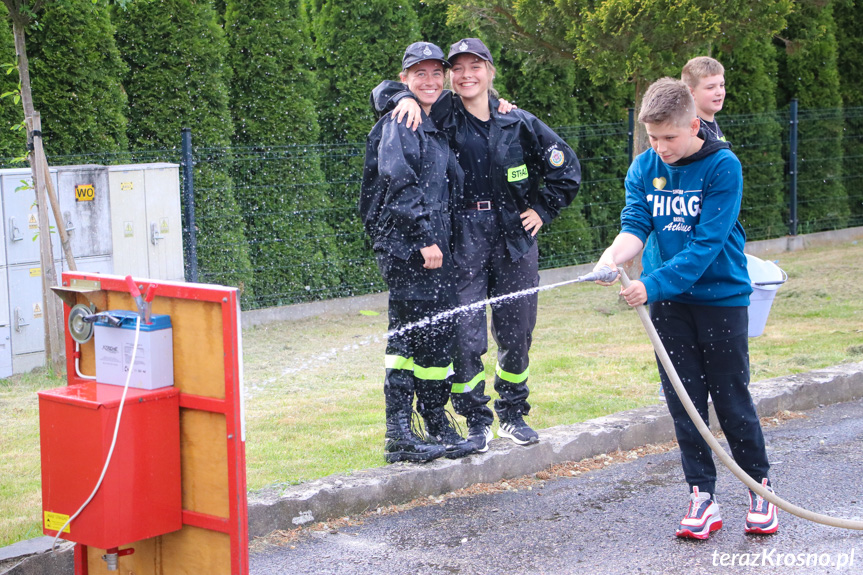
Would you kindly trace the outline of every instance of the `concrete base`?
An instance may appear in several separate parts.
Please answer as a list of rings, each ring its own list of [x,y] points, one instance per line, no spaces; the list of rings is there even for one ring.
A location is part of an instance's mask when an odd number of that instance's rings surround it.
[[[45,536],[17,543],[0,549],[0,574],[7,575],[17,575],[74,574],[73,560],[74,550],[74,544],[60,540],[54,552],[50,551],[54,537]]]

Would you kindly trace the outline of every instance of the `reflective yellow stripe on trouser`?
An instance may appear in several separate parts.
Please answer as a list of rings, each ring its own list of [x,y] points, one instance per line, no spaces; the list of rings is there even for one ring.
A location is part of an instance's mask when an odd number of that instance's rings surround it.
[[[468,382],[464,383],[455,383],[452,385],[451,392],[454,393],[466,393],[472,391],[480,381],[483,381],[485,376],[485,372],[481,371],[472,379]]]
[[[529,368],[524,370],[522,373],[518,374],[508,372],[504,370],[497,364],[496,371],[496,375],[501,379],[508,382],[517,384],[522,383],[528,379],[529,372]]]
[[[415,364],[414,359],[395,355],[385,355],[385,367],[388,369],[400,369],[413,371],[415,377],[419,379],[431,381],[442,381],[446,379],[453,366],[452,364],[444,367],[423,367]]]

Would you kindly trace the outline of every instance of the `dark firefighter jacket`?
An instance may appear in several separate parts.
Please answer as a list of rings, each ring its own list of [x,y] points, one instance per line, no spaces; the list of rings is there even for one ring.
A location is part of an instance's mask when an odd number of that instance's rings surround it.
[[[450,253],[451,227],[450,203],[452,195],[459,195],[464,177],[445,136],[424,114],[424,121],[416,133],[386,116],[375,125],[367,138],[365,160],[359,209],[366,232],[372,238],[374,250],[388,253],[405,260],[422,248],[436,244],[444,252]]]
[[[500,101],[490,96],[490,109],[494,120],[491,124],[489,143],[491,154],[491,181],[497,197],[492,198],[493,208],[499,212],[509,253],[515,261],[529,251],[536,239],[522,227],[520,214],[532,207],[547,225],[562,209],[570,204],[577,195],[581,178],[580,164],[573,150],[549,127],[530,113],[517,109],[502,115],[497,110]],[[466,112],[460,99],[446,89],[431,109],[431,117],[439,128],[446,133],[452,147],[458,153],[466,138]],[[413,95],[400,82],[386,81],[375,87],[371,99],[377,113],[391,110],[402,97]]]

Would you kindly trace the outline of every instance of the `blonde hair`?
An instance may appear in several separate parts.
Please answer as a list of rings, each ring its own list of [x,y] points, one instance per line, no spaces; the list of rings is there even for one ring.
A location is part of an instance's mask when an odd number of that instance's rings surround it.
[[[660,124],[671,123],[678,127],[684,127],[696,117],[695,104],[689,89],[681,80],[665,77],[655,82],[648,88],[643,97],[638,119],[642,124]]]
[[[713,58],[706,56],[701,56],[690,59],[684,66],[681,75],[681,80],[688,86],[694,90],[697,86],[701,79],[709,76],[720,75],[724,75],[724,67],[720,62]]]

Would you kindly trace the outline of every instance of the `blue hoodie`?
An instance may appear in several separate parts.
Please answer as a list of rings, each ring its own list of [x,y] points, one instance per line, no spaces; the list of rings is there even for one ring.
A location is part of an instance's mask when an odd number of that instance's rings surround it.
[[[752,291],[744,254],[745,232],[737,219],[742,199],[742,165],[725,142],[708,139],[698,152],[673,164],[665,164],[651,148],[639,155],[629,168],[626,179],[626,205],[621,214],[622,232],[634,235],[645,242],[650,232],[655,231],[662,265],[654,269],[646,269],[641,279],[645,286],[649,303],[667,300],[690,304],[721,306],[747,306]]]

